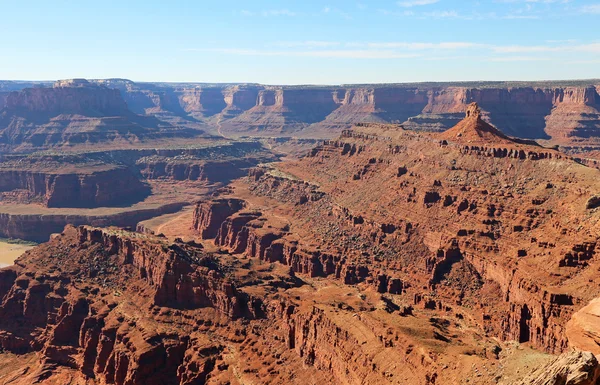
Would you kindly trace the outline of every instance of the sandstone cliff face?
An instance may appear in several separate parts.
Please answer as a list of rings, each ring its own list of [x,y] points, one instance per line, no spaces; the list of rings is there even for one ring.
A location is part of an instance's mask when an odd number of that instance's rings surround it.
[[[134,228],[138,222],[166,214],[177,212],[183,207],[183,203],[176,202],[176,203],[167,204],[154,208],[132,210],[121,213],[102,215],[96,215],[74,214],[70,215],[56,214],[24,214],[0,213],[0,237],[20,239],[36,242],[46,242],[52,234],[59,233],[69,224],[76,225],[89,225],[105,227],[108,226],[116,226]]]
[[[9,92],[0,92],[0,109],[2,109],[5,107],[7,99],[10,94]]]
[[[596,384],[600,375],[596,358],[590,353],[585,353],[572,351],[562,355],[544,366],[538,369],[521,381],[517,382],[518,385],[523,385],[527,384],[536,385],[551,385],[568,384],[591,385]]]
[[[377,269],[372,269],[365,264],[357,263],[333,251],[322,251],[306,242],[299,241],[294,237],[290,237],[289,229],[272,227],[261,212],[241,210],[248,204],[238,199],[218,199],[200,203],[194,213],[194,227],[204,239],[214,239],[215,244],[224,247],[233,253],[242,253],[249,257],[271,263],[280,263],[290,267],[291,271],[313,277],[330,277],[349,285],[367,282],[380,293],[401,294],[403,287],[403,281]],[[255,170],[251,174],[255,182],[254,193],[264,195],[281,201],[298,205],[319,201],[324,196],[313,187],[298,181],[292,181],[259,173]]]
[[[133,111],[146,114],[183,116],[189,115],[212,122],[216,118],[230,132],[283,133],[301,131],[312,125],[317,125],[310,132],[332,131],[327,136],[333,137],[353,123],[366,122],[387,122],[402,123],[407,127],[420,130],[441,131],[455,125],[470,102],[477,102],[481,107],[487,120],[510,135],[524,138],[553,139],[560,144],[590,143],[589,137],[596,137],[598,126],[598,85],[582,86],[527,86],[521,85],[501,87],[493,84],[476,87],[465,85],[428,85],[408,86],[396,85],[373,87],[366,86],[310,87],[301,88],[252,85],[156,85],[148,83],[140,84],[120,79],[110,79],[87,84],[63,84],[55,89],[65,98],[65,102],[50,102],[59,98],[46,98],[49,102],[41,102],[44,88],[31,89],[19,95],[12,93],[10,105],[31,109],[73,111],[64,113],[91,114],[90,116],[121,116],[126,108],[123,101],[103,87],[95,87],[105,90],[94,96],[89,90],[95,84],[119,90]],[[89,100],[80,105],[72,100]]]
[[[598,126],[597,86],[539,86],[531,87],[520,85],[513,87],[501,87],[493,85],[479,87],[465,86],[455,86],[450,84],[409,86],[395,85],[373,87],[369,86],[307,87],[302,88],[253,85],[179,87],[175,92],[179,95],[179,105],[160,107],[161,112],[172,110],[178,116],[182,110],[200,119],[211,120],[219,116],[222,128],[234,134],[242,132],[284,134],[306,130],[316,133],[329,131],[328,137],[333,137],[354,123],[369,122],[401,123],[412,130],[442,131],[452,126],[460,120],[469,103],[476,102],[481,106],[485,119],[511,136],[542,139],[555,138],[557,143],[584,141],[597,134]],[[159,92],[167,93],[176,89],[164,86],[160,91],[152,88],[148,98]],[[139,85],[137,90],[121,90],[126,95],[140,93]]]
[[[584,142],[588,139],[597,137],[600,127],[599,119],[600,117],[600,97],[595,87],[589,87],[584,89],[578,88],[567,88],[563,90],[557,90],[554,101],[554,108],[551,113],[546,119],[546,131],[550,136],[566,143],[573,143]]]
[[[585,271],[596,268],[593,224],[585,222],[597,214],[586,207],[587,193],[593,191],[595,171],[585,169],[566,158],[493,157],[485,153],[460,153],[463,145],[390,127],[380,135],[373,134],[382,126],[362,126],[363,133],[347,132],[338,140],[325,143],[306,158],[278,169],[254,168],[245,181],[237,181],[226,197],[199,203],[194,213],[194,229],[220,247],[214,256],[195,242],[186,243],[117,229],[71,228],[22,257],[13,268],[0,269],[0,346],[18,357],[34,351],[40,356],[39,372],[58,383],[67,372],[72,380],[124,385],[264,382],[267,378],[272,384],[367,383],[379,384],[488,383],[504,378],[506,359],[513,353],[493,337],[524,342],[555,353],[566,350],[564,323],[582,303],[580,291],[572,292],[551,272],[578,272],[569,278],[568,285],[588,285],[586,295],[597,295],[597,283],[590,283]],[[511,382],[559,383],[566,376],[574,384],[592,384],[599,364],[589,354],[577,353],[558,358],[536,373],[524,371]],[[514,188],[493,188],[515,179],[516,172],[524,172],[533,179],[519,178]],[[574,179],[544,183],[548,170]],[[501,145],[529,149],[527,144],[512,142]],[[572,227],[576,216],[585,230]],[[569,207],[560,204],[566,197],[573,198]],[[231,191],[244,194],[244,201],[231,195]],[[33,381],[26,375],[18,385]]]
[[[257,105],[257,101],[259,93],[259,89],[255,87],[234,86],[224,89],[224,99],[227,107],[223,110],[224,118],[230,118],[236,116],[248,110]]]
[[[209,342],[190,330],[187,335],[165,323],[158,329],[154,328],[172,311],[181,312],[186,310],[165,310],[161,306],[184,309],[214,308],[230,319],[241,316],[254,317],[247,309],[248,299],[246,295],[237,291],[233,284],[222,276],[210,258],[184,245],[162,244],[156,240],[147,243],[145,236],[82,227],[65,229],[65,233],[37,252],[54,252],[54,273],[32,274],[29,269],[44,261],[33,253],[24,265],[0,271],[2,278],[0,315],[3,331],[0,336],[0,345],[5,350],[19,354],[34,350],[40,352],[43,363],[52,372],[52,367],[61,366],[77,370],[81,379],[87,378],[111,384],[188,384],[203,383],[212,369],[222,347]],[[140,301],[146,301],[146,309],[120,302],[118,297],[128,290],[126,284],[136,284]],[[69,277],[87,279],[94,288],[70,284]],[[74,263],[74,256],[86,254],[96,259],[79,264]],[[96,296],[99,292],[114,293],[103,299]]]
[[[227,182],[231,180],[242,176],[246,174],[246,169],[256,165],[259,159],[247,159],[215,161],[210,161],[195,159],[184,159],[156,157],[145,157],[137,161],[136,165],[140,170],[142,176],[148,179],[154,179],[163,178],[180,181],[186,180],[197,181],[195,180],[207,181],[212,183],[219,182]]]
[[[392,126],[360,125],[357,132],[345,131],[338,141],[327,141],[302,160],[284,164],[279,170],[257,169],[250,172],[247,191],[289,212],[287,225],[281,225],[259,205],[247,203],[248,209],[232,213],[222,224],[214,242],[227,250],[264,261],[283,264],[296,273],[310,277],[327,277],[348,285],[364,285],[378,292],[411,297],[414,306],[447,311],[468,302],[477,309],[474,315],[484,330],[503,339],[529,343],[554,354],[565,351],[569,345],[565,333],[566,324],[577,309],[598,294],[598,287],[584,294],[573,292],[562,277],[595,265],[596,221],[591,219],[585,233],[578,233],[566,218],[592,218],[597,215],[587,199],[594,194],[595,170],[582,167],[563,154],[520,140],[509,138],[485,122],[478,107],[469,107],[467,118],[445,135],[421,135]],[[571,196],[570,205],[564,206],[558,196]],[[587,285],[587,279],[572,278],[579,285]],[[565,178],[565,184],[557,182],[557,172]],[[207,202],[205,211],[216,205]]]
[[[130,111],[118,89],[90,83],[84,80],[57,82],[54,87],[25,88],[9,94],[0,113],[0,146],[9,150],[31,151],[32,148],[45,148],[69,146],[104,142],[129,143],[147,139],[154,139],[164,137],[195,137],[200,133],[193,130],[176,128],[160,121],[156,117],[138,115]]]
[[[180,103],[185,111],[188,113],[199,114],[200,116],[209,117],[219,113],[227,106],[222,88],[208,87],[203,87],[190,90],[183,90],[179,97]]]
[[[78,154],[3,155],[0,160],[0,237],[10,237],[35,241],[46,241],[50,234],[60,232],[66,224],[135,227],[137,222],[176,211],[187,202],[196,202],[198,196],[247,173],[247,169],[260,163],[274,161],[276,157],[264,149],[260,143],[255,141],[242,141],[200,146],[138,149],[119,149]],[[167,192],[168,198],[164,198],[164,191],[173,191],[173,187],[177,188],[174,194]],[[70,208],[63,212],[54,208]]]
[[[548,89],[522,88],[516,88],[512,89],[472,89],[467,91],[467,102],[477,102],[483,110],[488,112],[490,121],[497,127],[502,127],[502,130],[509,135],[526,138],[546,138],[544,131],[545,124],[544,119],[550,112],[552,108],[552,101],[554,94],[554,90]]]
[[[117,206],[123,206],[143,200],[150,192],[149,187],[143,183],[127,168],[115,168],[117,169],[77,174],[57,174],[16,170],[0,170],[0,195],[8,201],[15,192],[21,190],[26,192],[22,200],[17,196],[16,203],[28,203],[32,201],[39,201],[47,207],[76,207],[87,208]]]
[[[27,88],[20,91],[10,93],[6,100],[5,107],[6,111],[14,111],[20,114],[34,113],[36,118],[46,118],[62,114],[70,114],[88,116],[122,116],[129,113],[127,106],[118,90],[96,86],[87,83],[80,86],[74,86],[70,84],[63,84],[59,82],[52,88]]]
[[[358,295],[356,289],[343,289],[324,299],[292,274],[259,266],[246,273],[236,260],[225,255],[215,258],[193,245],[168,242],[160,238],[113,229],[67,227],[63,233],[20,258],[14,267],[0,270],[0,327],[0,346],[17,357],[37,351],[38,366],[16,378],[18,385],[41,379],[55,383],[67,381],[124,385],[225,383],[235,381],[269,382],[276,384],[362,383],[385,384],[431,384],[434,380],[445,381],[455,375],[458,384],[464,367],[447,368],[452,359],[445,354],[448,345],[436,338],[465,333],[451,324],[435,331],[424,328],[415,334],[393,326],[401,323],[414,325],[410,317],[399,315],[392,302],[385,304],[370,295]]]
[[[193,256],[177,245],[167,246],[163,244],[149,244],[145,242],[136,242],[135,238],[124,238],[119,236],[119,232],[113,234],[104,230],[85,227],[78,227],[78,237],[81,244],[89,243],[98,245],[110,255],[114,255],[125,264],[131,264],[134,268],[139,270],[140,277],[148,282],[153,289],[153,301],[158,306],[165,306],[189,308],[206,307],[213,307],[226,314],[231,318],[235,318],[247,315],[246,300],[241,293],[238,293],[232,283],[221,277],[218,271],[210,268],[212,261],[203,261]],[[201,264],[199,268],[193,268],[194,263]]]
[[[219,199],[211,201],[198,203],[194,211],[193,218],[193,228],[200,233],[202,237],[208,239],[216,237],[221,225],[228,217],[241,210],[244,206],[244,201],[237,199]]]

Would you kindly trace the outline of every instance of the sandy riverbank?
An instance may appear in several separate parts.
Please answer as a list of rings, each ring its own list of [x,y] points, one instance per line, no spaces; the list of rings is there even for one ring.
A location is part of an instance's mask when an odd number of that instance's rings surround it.
[[[33,246],[27,245],[16,244],[12,244],[0,241],[0,267],[11,266],[14,262],[14,260],[20,256],[26,251],[34,247]]]

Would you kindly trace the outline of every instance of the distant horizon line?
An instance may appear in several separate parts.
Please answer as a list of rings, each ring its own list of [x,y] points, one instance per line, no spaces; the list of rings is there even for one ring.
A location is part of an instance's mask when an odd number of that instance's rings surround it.
[[[582,83],[589,82],[589,85],[599,85],[600,78],[582,78],[560,79],[524,80],[468,80],[416,81],[387,82],[357,83],[297,83],[281,84],[254,82],[222,82],[200,81],[165,81],[161,80],[151,81],[142,80],[140,81],[117,77],[97,78],[91,78],[73,77],[48,80],[5,79],[0,79],[0,82],[27,83],[39,83],[46,84],[69,80],[106,81],[121,81],[134,83],[159,84],[183,84],[214,85],[249,85],[273,87],[337,87],[360,86],[410,85],[420,85],[443,84],[447,85],[456,84],[475,84],[479,83],[496,84],[513,84],[552,83]]]

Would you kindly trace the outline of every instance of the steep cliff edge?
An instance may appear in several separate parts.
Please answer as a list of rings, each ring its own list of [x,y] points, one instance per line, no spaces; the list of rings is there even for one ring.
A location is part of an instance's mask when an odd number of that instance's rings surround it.
[[[219,182],[224,183],[240,177],[247,173],[247,169],[253,167],[258,163],[258,159],[254,158],[209,161],[211,160],[194,159],[193,157],[180,157],[170,158],[155,156],[141,158],[135,163],[144,178],[151,179],[165,178],[175,180],[207,181],[213,183]]]
[[[200,384],[213,369],[223,347],[220,343],[210,341],[185,319],[194,313],[193,309],[213,308],[227,319],[248,315],[248,296],[238,291],[229,280],[225,279],[215,260],[196,249],[183,244],[169,244],[158,239],[117,230],[102,230],[85,227],[71,228],[51,242],[38,248],[19,260],[14,268],[1,270],[2,282],[0,293],[2,299],[0,345],[4,351],[23,354],[29,351],[38,351],[42,360],[35,374],[40,379],[55,376],[54,381],[60,381],[61,372],[55,369],[62,367],[75,370],[79,378],[114,384]],[[206,315],[196,314],[195,321],[206,322],[219,320],[210,310]],[[169,324],[168,319],[184,321],[177,326]],[[136,293],[135,298],[129,296],[132,284]],[[31,380],[23,375],[22,384]],[[87,284],[78,284],[83,279]]]
[[[235,185],[240,194],[230,194],[227,198],[244,198],[245,208],[236,210],[222,223],[218,232],[207,235],[219,246],[229,251],[267,262],[278,262],[298,274],[333,279],[348,285],[363,285],[379,292],[410,298],[413,305],[434,309],[461,309],[478,321],[478,326],[491,336],[527,343],[549,352],[560,353],[569,347],[565,326],[576,311],[600,293],[600,284],[591,275],[598,263],[596,256],[598,218],[596,192],[598,171],[581,165],[556,150],[544,148],[535,143],[511,138],[484,121],[478,105],[474,104],[467,109],[467,116],[453,128],[441,134],[420,134],[394,126],[363,124],[344,132],[340,138],[317,147],[304,159],[284,163],[271,170],[263,168],[252,171],[245,186]],[[204,223],[214,203],[205,203],[197,211],[198,223]]]
[[[177,211],[186,204],[193,205],[197,200],[231,180],[247,174],[247,170],[263,162],[270,162],[278,158],[256,141],[231,142],[222,140],[183,146],[115,149],[108,151],[70,152],[43,152],[32,154],[0,154],[0,236],[45,242],[52,233],[60,232],[66,224],[106,226],[111,225],[135,228],[137,222]]]
[[[291,87],[266,86],[255,84],[200,84],[136,83],[122,78],[90,81],[78,80],[57,83],[56,92],[67,94],[77,87],[78,99],[94,103],[78,105],[72,101],[61,102],[60,106],[81,115],[111,112],[107,116],[122,116],[115,113],[123,110],[123,104],[107,93],[108,98],[91,95],[86,89],[93,85],[119,90],[128,107],[137,114],[184,117],[188,116],[210,124],[218,124],[230,135],[245,135],[274,136],[298,133],[308,136],[332,138],[355,123],[375,122],[384,123],[402,123],[406,128],[430,131],[442,131],[456,125],[471,102],[478,103],[486,120],[510,136],[531,139],[550,139],[561,145],[595,143],[599,123],[598,80],[545,82],[437,83],[316,87],[309,86]],[[11,106],[39,100],[35,104],[46,109],[59,107],[59,102],[41,102],[42,88],[30,88],[34,83],[0,82],[0,107],[6,104],[2,99],[11,99]],[[8,91],[22,92],[20,96]],[[146,128],[156,124],[145,123]]]
[[[303,280],[288,270],[222,253],[212,255],[196,243],[170,242],[163,238],[111,228],[102,229],[83,226],[78,228],[68,227],[51,241],[28,252],[11,267],[0,270],[0,358],[12,364],[0,367],[0,378],[11,378],[16,385],[35,383],[92,383],[123,385],[188,385],[210,383],[270,383],[276,385],[338,383],[402,384],[463,383],[485,384],[498,378],[519,379],[519,374],[505,372],[504,365],[519,365],[520,358],[536,354],[503,352],[503,348],[491,339],[473,334],[469,320],[457,317],[453,312],[405,306],[399,296],[381,294],[355,286],[332,285],[326,280]],[[598,366],[585,355],[575,354],[564,359],[566,370],[551,361],[551,357],[534,358],[542,364],[546,363],[558,373],[575,373],[583,380],[589,380]],[[588,382],[571,381],[574,385]]]
[[[597,144],[600,133],[600,97],[596,88],[592,86],[585,88],[568,88],[561,90],[557,90],[554,100],[554,107],[550,115],[546,117],[546,132],[550,136],[558,143],[563,144]]]
[[[21,213],[5,212],[0,212],[0,237],[20,239],[36,242],[46,242],[52,234],[59,233],[68,225],[89,225],[105,227],[110,226],[118,226],[126,228],[134,228],[138,222],[162,215],[179,211],[185,204],[181,202],[175,202],[145,207],[118,210],[114,213],[88,212],[79,212],[56,213],[47,213],[25,212]]]
[[[6,150],[55,147],[103,142],[129,143],[145,139],[178,136],[189,137],[199,134],[191,130],[181,130],[163,123],[153,116],[141,116],[130,111],[118,90],[80,80],[59,81],[52,87],[27,88],[9,93],[0,114],[0,143]]]
[[[38,202],[47,207],[76,207],[86,208],[116,206],[126,206],[141,201],[150,194],[150,188],[139,179],[129,168],[117,165],[86,161],[80,158],[76,159],[69,159],[62,157],[58,161],[52,157],[37,156],[17,159],[12,161],[0,162],[0,198],[2,204],[19,203],[33,203]]]
[[[252,85],[171,85],[131,84],[120,89],[128,103],[156,107],[140,109],[148,113],[171,113],[178,116],[188,114],[199,120],[218,125],[227,135],[287,136],[292,134],[310,137],[334,137],[354,123],[400,123],[411,130],[442,131],[451,127],[460,121],[469,104],[475,102],[480,106],[484,119],[510,136],[531,139],[551,139],[558,144],[595,142],[589,139],[598,135],[598,85],[591,79],[588,86],[583,82],[511,83],[438,83],[317,87],[311,86],[291,87]],[[171,95],[169,104],[163,101],[167,94]]]

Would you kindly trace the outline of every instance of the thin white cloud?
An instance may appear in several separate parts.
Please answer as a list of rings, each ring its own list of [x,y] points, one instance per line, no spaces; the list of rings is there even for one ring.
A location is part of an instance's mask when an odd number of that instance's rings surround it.
[[[497,0],[494,2],[499,3],[533,3],[546,4],[550,4],[557,3],[564,4],[572,2],[572,0]]]
[[[338,8],[326,6],[322,9],[322,13],[327,14],[335,14],[347,20],[351,20],[352,16],[348,13]]]
[[[481,58],[488,61],[508,62],[517,61],[544,61],[550,58],[564,60],[565,57],[583,57],[583,60],[594,62],[600,59],[600,43],[576,44],[563,43],[559,44],[527,45],[499,45],[474,42],[349,42],[329,41],[286,41],[267,44],[260,48],[202,48],[186,50],[191,51],[213,52],[232,55],[245,56],[315,57],[322,58],[369,59],[385,59],[420,58],[424,60],[431,58],[438,60],[449,60],[453,58],[469,56]]]
[[[600,14],[600,4],[590,4],[592,5],[588,5],[581,7],[581,11],[582,13],[591,14]]]
[[[453,10],[447,10],[445,11],[436,11],[423,13],[424,17],[440,19],[446,19],[451,18],[449,19],[465,18],[464,16],[460,15],[457,11]]]
[[[349,48],[374,49],[398,49],[414,51],[425,50],[455,50],[475,48],[485,48],[489,45],[471,42],[441,42],[437,43],[423,42],[350,42],[328,41],[283,41],[269,44],[267,46],[283,47],[288,48],[302,47],[311,48],[328,48],[342,46]]]
[[[577,52],[600,53],[600,43],[593,43],[589,44],[572,45],[544,46],[531,46],[523,45],[501,46],[490,46],[492,50],[498,53],[512,53],[557,52]]]
[[[538,19],[541,17],[537,15],[533,15],[515,14],[508,14],[504,16],[501,18],[509,20],[528,19]]]
[[[411,7],[428,5],[437,3],[440,0],[406,0],[402,1],[398,1],[397,4],[402,7]]]
[[[485,45],[469,42],[450,42],[430,43],[408,42],[372,42],[366,44],[370,47],[379,48],[402,48],[412,50],[418,50],[439,49],[448,50],[463,49],[481,47]]]
[[[557,40],[546,40],[546,43],[553,44],[557,44],[572,43],[576,43],[577,41],[577,39],[559,39]]]
[[[372,59],[390,59],[415,58],[422,55],[414,53],[402,53],[391,50],[322,50],[300,51],[274,50],[245,49],[233,48],[209,48],[207,49],[189,49],[185,51],[211,52],[243,56],[260,56],[273,57],[277,56],[288,57],[307,57],[330,58]]]
[[[271,9],[267,10],[255,11],[245,10],[241,10],[240,13],[245,16],[261,16],[266,17],[289,16],[297,16],[298,14],[288,9]]]
[[[544,46],[538,46],[516,45],[512,45],[510,46],[495,46],[491,47],[494,52],[499,53],[523,53],[544,52],[555,52],[560,51],[560,47]]]
[[[597,60],[576,60],[568,61],[565,63],[570,64],[600,64],[600,59],[595,59]]]
[[[339,46],[342,44],[340,42],[332,41],[280,41],[282,42],[277,42],[267,45],[269,46],[291,48],[303,47],[308,48],[327,48]]]
[[[508,56],[504,57],[496,57],[488,58],[488,61],[497,62],[511,62],[532,61],[544,61],[553,60],[550,58],[545,57],[527,56]]]
[[[287,9],[282,9],[278,10],[269,10],[263,11],[260,13],[264,16],[296,16],[297,14]]]

